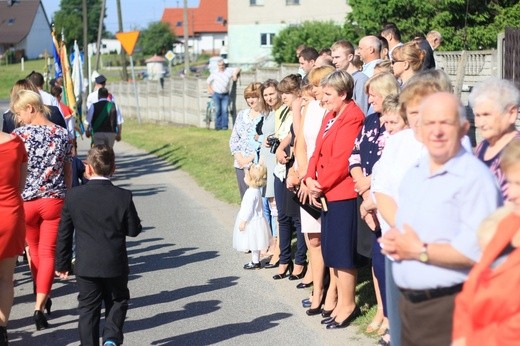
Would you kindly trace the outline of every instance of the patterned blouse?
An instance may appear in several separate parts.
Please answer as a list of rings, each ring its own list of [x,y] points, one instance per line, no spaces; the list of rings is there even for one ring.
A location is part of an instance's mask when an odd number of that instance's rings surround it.
[[[499,186],[501,190],[504,200],[507,200],[507,183],[505,175],[500,168],[500,159],[503,149],[492,158],[489,160],[485,160],[484,156],[489,146],[489,142],[487,140],[483,140],[476,148],[475,154],[491,171],[496,178]],[[520,139],[520,132],[519,131],[513,139]]]
[[[50,126],[44,125],[28,125],[16,129],[12,132],[19,136],[23,140],[28,156],[28,175],[22,197],[24,201],[28,201],[41,198],[56,198],[61,199],[65,197],[66,190],[64,168],[66,163],[72,161],[72,143],[69,138],[67,130],[57,125]]]
[[[351,170],[355,167],[361,167],[363,172],[364,176],[368,176],[372,174],[372,169],[374,165],[379,159],[382,153],[386,140],[388,136],[384,124],[380,123],[380,113],[373,113],[366,117],[364,125],[359,134],[355,142],[353,151],[349,159],[349,169]]]
[[[261,144],[259,141],[255,141],[254,137],[256,134],[256,128],[262,117],[262,113],[252,120],[250,116],[251,109],[247,108],[239,112],[236,119],[230,139],[229,143],[231,154],[241,153],[245,158],[253,154],[257,154]],[[234,163],[234,168],[240,168],[235,158]]]

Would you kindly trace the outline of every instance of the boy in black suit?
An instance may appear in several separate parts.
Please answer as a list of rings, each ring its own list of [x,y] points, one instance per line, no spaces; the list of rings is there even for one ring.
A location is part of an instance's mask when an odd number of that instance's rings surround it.
[[[102,300],[105,304],[105,325],[102,336],[105,346],[115,346],[123,343],[123,326],[128,307],[129,291],[127,286],[129,270],[125,236],[135,237],[141,232],[142,228],[130,191],[114,186],[109,179],[115,169],[115,158],[113,150],[105,145],[96,145],[89,150],[85,166],[85,174],[89,180],[88,184],[76,187],[68,191],[62,211],[56,250],[56,275],[63,279],[67,278],[70,268],[72,253],[72,243],[74,228],[76,232],[76,255],[75,272],[79,290],[79,332],[82,346],[99,346],[99,325]]]

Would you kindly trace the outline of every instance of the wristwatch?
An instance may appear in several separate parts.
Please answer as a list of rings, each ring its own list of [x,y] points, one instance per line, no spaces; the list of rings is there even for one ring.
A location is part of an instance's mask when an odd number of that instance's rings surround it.
[[[424,243],[418,258],[420,262],[425,263],[426,263],[429,261],[429,257],[427,252],[428,244],[426,243]]]

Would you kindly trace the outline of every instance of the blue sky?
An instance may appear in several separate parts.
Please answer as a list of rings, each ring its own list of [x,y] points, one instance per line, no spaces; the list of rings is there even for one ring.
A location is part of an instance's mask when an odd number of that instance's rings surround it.
[[[137,29],[145,29],[150,22],[159,21],[162,16],[164,8],[183,7],[184,0],[120,0],[122,8],[123,26],[124,31],[129,31]],[[107,11],[105,19],[105,26],[107,30],[113,33],[118,31],[117,9],[116,0],[106,0],[107,7]],[[41,0],[49,19],[52,20],[53,13],[59,10],[60,0]],[[188,0],[188,6],[193,7],[198,5],[199,0]]]

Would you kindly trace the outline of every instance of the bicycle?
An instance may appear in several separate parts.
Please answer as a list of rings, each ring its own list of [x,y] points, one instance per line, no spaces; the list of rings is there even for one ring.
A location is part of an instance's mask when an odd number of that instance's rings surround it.
[[[215,118],[216,111],[216,107],[212,98],[210,96],[209,99],[207,103],[206,113],[205,115],[205,119],[207,130],[208,128],[209,130],[211,121]]]

